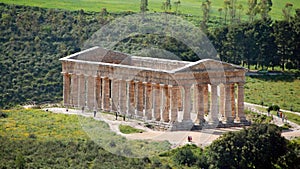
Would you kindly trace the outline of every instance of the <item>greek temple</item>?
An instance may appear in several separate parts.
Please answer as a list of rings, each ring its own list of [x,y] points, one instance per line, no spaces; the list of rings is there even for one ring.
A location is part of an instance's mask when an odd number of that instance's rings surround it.
[[[164,59],[134,56],[119,52],[101,48],[97,46],[60,59],[62,63],[63,85],[63,102],[66,107],[82,108],[94,111],[112,112],[116,112],[129,118],[134,118],[158,125],[172,131],[181,130],[190,130],[195,126],[233,126],[247,123],[244,112],[244,92],[245,76],[246,68],[212,59],[204,59],[194,62],[181,61]]]

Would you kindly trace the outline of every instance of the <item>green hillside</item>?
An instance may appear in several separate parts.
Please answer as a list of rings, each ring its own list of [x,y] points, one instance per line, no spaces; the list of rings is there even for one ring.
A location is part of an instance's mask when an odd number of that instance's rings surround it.
[[[106,8],[110,12],[120,12],[129,11],[138,12],[140,8],[140,0],[88,0],[50,0],[52,1],[46,0],[0,0],[2,2],[10,4],[14,4],[34,6],[42,7],[47,8],[57,8],[71,10],[78,10],[82,9],[86,11],[101,11],[102,8]],[[194,16],[202,16],[201,1],[199,0],[181,0],[180,6],[179,6],[178,10],[185,14],[190,14]],[[294,5],[293,9],[300,8],[300,0],[272,0],[273,4],[272,10],[270,13],[273,19],[282,19],[282,9],[286,3],[291,3]],[[149,5],[148,7],[150,12],[158,12],[162,11],[161,7],[164,0],[149,0]],[[212,0],[212,15],[219,16],[218,8],[223,8],[224,0]],[[243,7],[243,13],[245,13],[247,8],[247,0],[238,0],[236,4],[241,4]],[[175,5],[172,3],[176,0],[171,0],[172,6],[171,11],[175,11]]]

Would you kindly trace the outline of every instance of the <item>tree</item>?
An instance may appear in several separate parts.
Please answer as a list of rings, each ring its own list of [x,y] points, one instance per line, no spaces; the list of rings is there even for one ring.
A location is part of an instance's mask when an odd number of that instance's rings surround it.
[[[205,31],[207,28],[207,24],[209,20],[211,7],[211,1],[209,0],[204,0],[206,1],[202,2],[201,8],[202,8],[203,14],[202,25],[202,29],[203,27]]]
[[[148,11],[148,0],[141,0],[140,6],[140,10],[142,13],[146,13],[144,12]]]
[[[254,125],[248,129],[244,129],[238,132],[230,132],[221,136],[221,138],[215,141],[208,147],[207,152],[207,158],[211,168],[275,168],[273,164],[276,164],[279,158],[286,154],[287,150],[287,141],[281,136],[281,132],[280,128],[274,125],[261,124],[259,125]]]
[[[285,67],[285,63],[289,62],[287,61],[293,59],[293,46],[292,48],[293,40],[293,30],[292,26],[289,22],[284,20],[285,21],[275,21],[275,23],[273,25],[275,40],[276,43],[278,48],[277,53],[280,58],[281,67],[284,72]]]
[[[252,23],[254,19],[255,15],[256,17],[257,11],[257,0],[248,0],[248,9],[246,13],[247,16],[248,14],[249,18],[249,22]]]
[[[182,1],[178,0],[174,2],[175,10],[176,15],[177,15],[179,11],[179,7],[181,3],[181,2]]]
[[[269,12],[270,12],[272,8],[271,8],[273,4],[272,5],[272,0],[261,0],[259,4],[258,3],[259,10],[260,16],[261,14],[261,19],[265,21],[270,18]]]
[[[163,11],[164,9],[164,12],[169,12],[167,11],[171,10],[171,0],[164,0],[166,1],[162,3],[162,7],[161,7]]]
[[[291,18],[292,18],[291,13],[291,9],[292,11],[293,4],[289,3],[286,3],[285,7],[282,9],[283,14],[284,18],[286,21],[290,22]]]

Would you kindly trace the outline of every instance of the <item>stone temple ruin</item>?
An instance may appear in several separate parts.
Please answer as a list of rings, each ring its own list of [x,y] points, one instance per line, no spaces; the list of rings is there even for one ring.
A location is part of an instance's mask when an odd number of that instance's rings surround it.
[[[62,62],[63,86],[63,101],[65,106],[82,108],[83,107],[90,110],[113,112],[117,112],[130,118],[137,118],[153,124],[162,129],[174,131],[175,130],[190,130],[193,128],[234,126],[247,124],[244,112],[244,97],[245,69],[239,66],[230,64],[215,60],[209,59],[205,59],[194,62],[190,62],[134,56],[97,47],[94,47],[60,59]]]

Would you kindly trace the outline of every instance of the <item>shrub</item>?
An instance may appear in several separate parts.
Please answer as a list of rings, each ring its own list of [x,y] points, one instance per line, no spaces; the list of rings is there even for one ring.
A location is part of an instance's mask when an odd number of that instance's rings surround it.
[[[196,156],[194,154],[188,146],[184,147],[180,149],[174,154],[173,159],[174,162],[180,165],[186,165],[190,166],[194,165],[197,160]]]
[[[1,112],[0,113],[0,118],[7,118],[8,116],[8,114]]]

